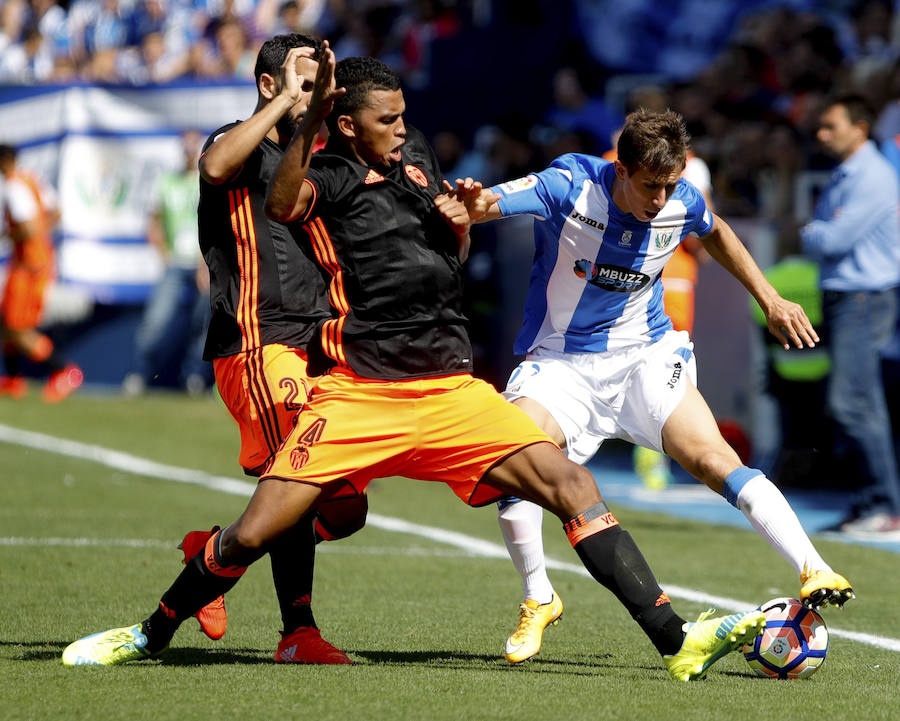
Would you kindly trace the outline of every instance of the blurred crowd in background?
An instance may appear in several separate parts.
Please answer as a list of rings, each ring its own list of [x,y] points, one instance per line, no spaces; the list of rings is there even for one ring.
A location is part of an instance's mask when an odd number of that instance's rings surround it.
[[[798,229],[810,217],[816,189],[808,178],[824,175],[836,164],[818,145],[815,132],[827,97],[852,90],[866,96],[877,111],[873,138],[900,173],[900,2],[884,0],[447,0],[3,0],[0,10],[0,85],[136,85],[201,82],[252,82],[256,52],[266,37],[299,31],[328,39],[339,58],[360,55],[376,56],[402,74],[409,111],[406,117],[432,140],[447,178],[472,176],[490,185],[541,169],[564,152],[603,153],[611,148],[626,113],[640,106],[655,110],[673,109],[684,115],[695,152],[709,167],[716,211],[729,219],[752,218],[771,240],[762,267],[801,252]],[[497,310],[503,285],[496,266],[503,263],[496,236],[482,229],[479,244],[469,263],[470,313],[481,375],[498,384],[511,366],[509,332],[498,330]],[[888,388],[896,419],[899,385]],[[234,118],[245,117],[251,108],[234,108]],[[899,339],[893,351],[900,362]]]
[[[815,128],[822,99],[831,92],[860,89],[882,112],[874,134],[881,143],[900,135],[900,18],[890,0],[822,0],[715,2],[684,0],[664,4],[633,0],[271,0],[4,0],[0,20],[0,84],[116,83],[139,84],[212,79],[251,80],[256,52],[263,39],[282,32],[307,32],[330,40],[339,58],[354,55],[378,56],[403,75],[407,88],[433,91],[455,76],[454,92],[468,85],[510,85],[532,88],[525,104],[509,106],[503,92],[478,94],[478,104],[458,98],[458,116],[427,123],[448,175],[468,173],[493,183],[542,166],[564,151],[605,152],[625,112],[638,105],[675,109],[687,119],[695,150],[710,166],[717,206],[725,217],[764,215],[777,221],[788,248],[792,242],[795,175],[803,169],[828,167],[815,145]],[[528,85],[510,75],[530,74]],[[513,48],[506,38],[527,43]]]

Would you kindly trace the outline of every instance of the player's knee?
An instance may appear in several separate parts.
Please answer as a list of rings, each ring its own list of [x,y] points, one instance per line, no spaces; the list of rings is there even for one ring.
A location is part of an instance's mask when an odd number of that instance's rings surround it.
[[[721,485],[721,482],[733,468],[737,456],[730,448],[724,449],[709,447],[699,449],[688,462],[686,470],[699,480],[709,486]]]
[[[583,467],[570,461],[566,460],[544,476],[541,490],[545,500],[551,505],[545,506],[550,510],[565,520],[569,518],[601,500],[601,496],[592,475]]]
[[[229,565],[249,565],[263,555],[267,545],[270,540],[260,527],[242,523],[237,523],[224,530],[222,534],[221,542],[219,547],[221,555],[220,563]]]
[[[317,511],[314,523],[317,542],[336,540],[348,537],[363,528],[366,522],[368,506],[367,496],[362,494],[352,496],[335,498],[321,503]]]

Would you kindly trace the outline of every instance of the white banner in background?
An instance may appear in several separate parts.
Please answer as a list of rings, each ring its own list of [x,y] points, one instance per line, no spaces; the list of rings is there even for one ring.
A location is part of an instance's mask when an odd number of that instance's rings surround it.
[[[146,227],[152,208],[154,183],[162,171],[179,168],[183,161],[179,133],[190,128],[207,133],[224,124],[251,115],[256,102],[256,87],[250,83],[200,84],[175,84],[167,86],[127,87],[68,86],[64,87],[0,87],[0,141],[19,147],[19,165],[32,170],[58,190],[61,218],[57,231],[59,241],[58,269],[60,282],[83,288],[97,301],[105,303],[138,303],[143,301],[163,270],[157,254],[146,242]]]

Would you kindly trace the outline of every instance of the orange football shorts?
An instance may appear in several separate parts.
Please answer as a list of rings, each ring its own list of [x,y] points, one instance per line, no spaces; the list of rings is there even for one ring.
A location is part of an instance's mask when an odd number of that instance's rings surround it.
[[[50,279],[49,273],[35,273],[21,267],[12,267],[9,272],[0,305],[0,316],[5,327],[14,330],[29,330],[37,327],[42,313],[45,289]]]
[[[414,479],[445,482],[461,500],[473,506],[485,505],[507,494],[480,481],[492,466],[518,450],[538,442],[554,443],[521,409],[505,400],[490,384],[466,374],[432,378],[390,381],[361,378],[345,368],[337,368],[320,380],[287,439],[261,477],[323,485],[338,479],[347,479],[361,493],[372,479],[399,475]]]
[[[239,427],[241,442],[239,462],[248,475],[259,476],[293,426],[295,416],[307,401],[315,380],[307,377],[308,358],[304,351],[279,344],[270,344],[253,350],[215,359],[213,365],[217,387],[226,406]]]

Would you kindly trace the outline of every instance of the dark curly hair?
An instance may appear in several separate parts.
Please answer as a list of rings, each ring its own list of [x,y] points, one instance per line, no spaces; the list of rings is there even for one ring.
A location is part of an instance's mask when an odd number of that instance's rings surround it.
[[[337,120],[342,115],[355,115],[366,103],[368,94],[374,90],[395,91],[401,89],[400,77],[386,64],[374,58],[366,57],[351,57],[338,61],[335,72],[336,86],[346,88],[346,93],[335,101],[334,107],[326,120],[330,131],[334,132]]]
[[[682,116],[674,111],[654,112],[640,109],[627,116],[617,146],[618,158],[631,175],[641,169],[645,169],[654,175],[665,176],[684,169],[690,138]]]
[[[277,78],[289,50],[299,47],[310,47],[315,48],[314,60],[318,61],[322,51],[322,41],[309,36],[297,33],[288,34],[275,36],[265,42],[260,49],[257,58],[254,71],[255,78],[258,84],[262,74],[267,74]]]

